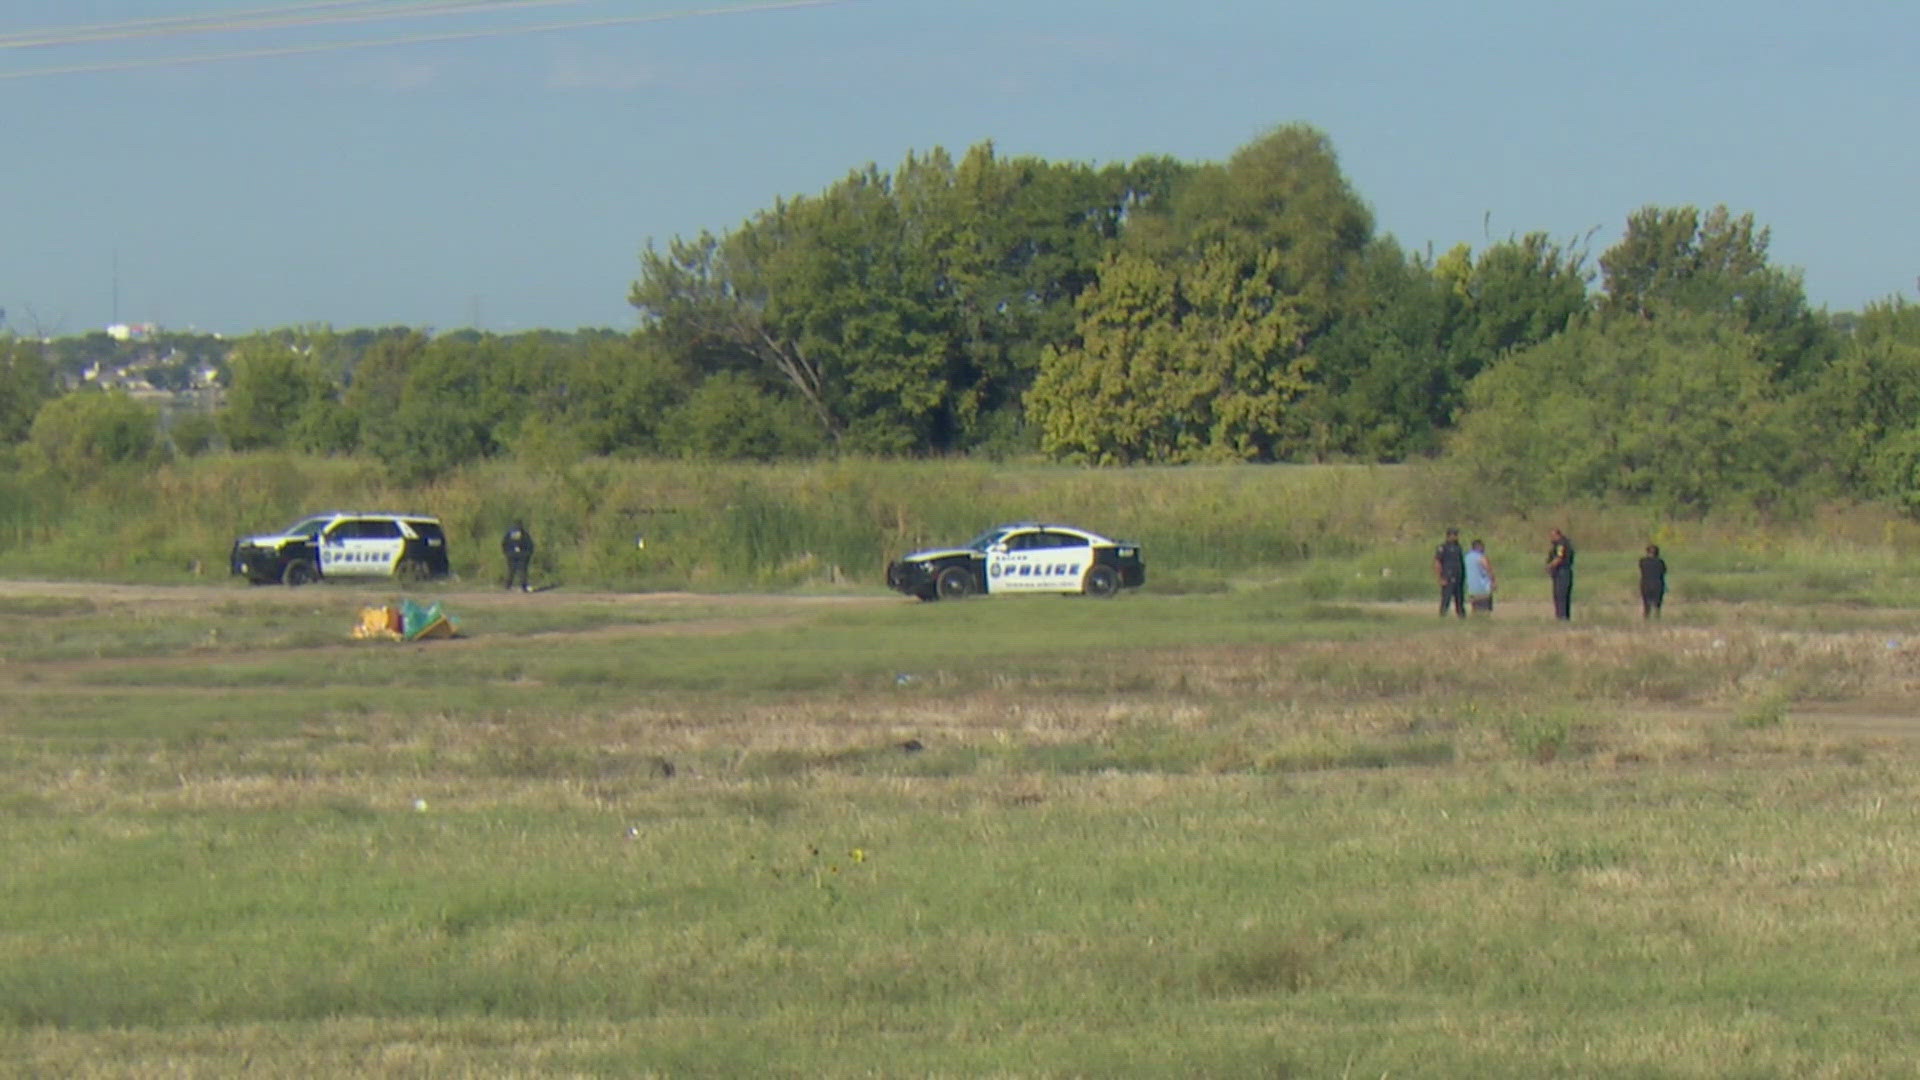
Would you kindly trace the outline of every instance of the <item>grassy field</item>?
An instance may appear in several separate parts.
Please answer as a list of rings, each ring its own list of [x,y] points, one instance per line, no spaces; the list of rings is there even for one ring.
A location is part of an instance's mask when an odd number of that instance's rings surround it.
[[[1890,605],[1682,601],[1659,626],[1596,587],[1576,626],[1553,625],[1536,582],[1489,621],[1438,621],[1426,600],[1328,600],[1312,575],[1378,574],[1347,566],[1212,593],[916,604],[867,591],[815,597],[441,592],[465,636],[419,645],[347,642],[357,608],[384,594],[347,588],[0,585],[0,866],[0,1064],[10,1075],[775,1076],[1913,1076],[1920,908],[1920,725],[1910,713],[1920,658],[1911,612]]]

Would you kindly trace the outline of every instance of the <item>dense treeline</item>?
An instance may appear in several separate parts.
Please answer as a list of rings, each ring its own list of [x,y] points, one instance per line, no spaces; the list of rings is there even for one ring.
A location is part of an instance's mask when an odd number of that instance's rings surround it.
[[[890,173],[869,165],[816,194],[780,200],[731,230],[646,247],[630,292],[638,330],[519,333],[287,329],[210,347],[196,338],[168,348],[153,385],[212,368],[225,390],[217,416],[174,418],[159,435],[142,407],[111,394],[60,393],[92,341],[0,341],[0,436],[29,467],[65,471],[218,447],[368,455],[415,479],[506,453],[556,462],[618,453],[766,460],[827,454],[1037,456],[1095,464],[1408,459],[1447,453],[1487,498],[1518,506],[1580,498],[1628,498],[1683,513],[1730,500],[1768,507],[1822,493],[1892,499],[1920,512],[1920,313],[1900,299],[1839,316],[1810,308],[1798,272],[1771,264],[1767,228],[1723,208],[1647,207],[1628,218],[1622,240],[1592,261],[1583,244],[1533,232],[1439,253],[1408,251],[1380,233],[1320,131],[1293,125],[1263,135],[1220,164],[1153,158],[1103,167],[999,156],[991,145],[910,156]]]

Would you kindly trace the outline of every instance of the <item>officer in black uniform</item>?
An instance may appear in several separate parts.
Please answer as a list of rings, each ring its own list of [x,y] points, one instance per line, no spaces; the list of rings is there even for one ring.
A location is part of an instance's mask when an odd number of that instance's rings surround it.
[[[1440,614],[1443,618],[1451,605],[1458,617],[1465,618],[1466,614],[1464,597],[1465,575],[1464,552],[1460,544],[1458,530],[1450,527],[1446,530],[1444,542],[1435,550],[1434,564],[1436,576],[1440,587]]]
[[[531,534],[521,522],[516,521],[505,534],[502,541],[502,550],[506,560],[508,569],[505,588],[513,590],[517,579],[521,591],[530,592],[528,570],[535,546]]]
[[[1661,614],[1666,587],[1667,566],[1657,545],[1647,545],[1645,556],[1639,561],[1640,581],[1640,592],[1643,603],[1643,618],[1654,618]]]
[[[1550,533],[1550,545],[1546,560],[1546,570],[1551,579],[1556,620],[1569,620],[1574,577],[1574,546],[1560,528],[1553,528]]]

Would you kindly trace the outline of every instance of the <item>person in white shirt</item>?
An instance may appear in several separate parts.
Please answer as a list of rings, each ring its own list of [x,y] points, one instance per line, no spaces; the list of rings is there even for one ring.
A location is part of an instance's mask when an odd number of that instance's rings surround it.
[[[1491,613],[1493,609],[1493,596],[1496,578],[1482,540],[1474,539],[1465,557],[1465,589],[1470,606],[1474,611]]]

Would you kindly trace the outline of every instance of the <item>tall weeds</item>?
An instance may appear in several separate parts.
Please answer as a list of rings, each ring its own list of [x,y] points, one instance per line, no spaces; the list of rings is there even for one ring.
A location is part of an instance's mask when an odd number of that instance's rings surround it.
[[[1732,518],[1674,522],[1639,509],[1561,508],[1519,517],[1480,517],[1469,494],[1433,466],[1194,466],[1096,470],[1030,463],[841,459],[764,465],[683,460],[487,461],[423,484],[405,482],[369,459],[325,459],[276,454],[214,455],[69,483],[14,470],[0,478],[0,573],[165,581],[223,573],[227,548],[238,535],[273,530],[320,508],[394,509],[435,513],[447,523],[457,575],[483,581],[498,572],[497,537],[515,519],[530,525],[540,544],[535,568],[549,580],[611,588],[792,588],[875,582],[885,559],[912,548],[960,542],[994,522],[1029,518],[1066,521],[1144,544],[1155,588],[1210,588],[1230,579],[1300,577],[1316,598],[1395,599],[1424,595],[1432,544],[1446,524],[1486,538],[1506,581],[1531,585],[1540,537],[1549,523],[1564,525],[1582,544],[1582,571],[1625,576],[1645,542],[1661,542],[1676,566],[1676,595],[1729,599],[1790,588],[1813,598],[1833,594],[1881,598],[1908,554],[1920,549],[1920,529],[1873,507],[1855,507],[1794,528]]]

